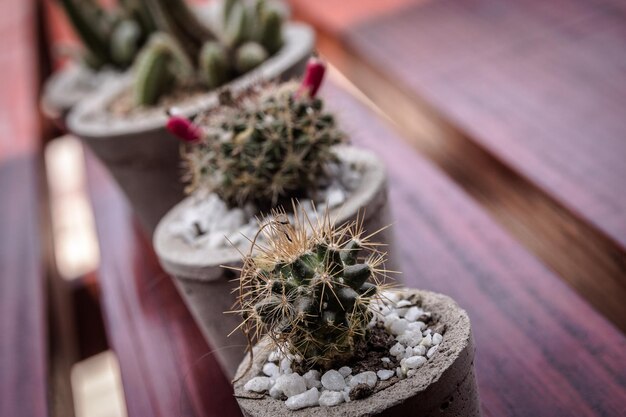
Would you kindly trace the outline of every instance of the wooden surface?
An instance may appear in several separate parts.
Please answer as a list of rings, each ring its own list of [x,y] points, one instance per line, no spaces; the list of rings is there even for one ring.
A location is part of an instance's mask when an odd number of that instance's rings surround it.
[[[119,361],[129,417],[173,417],[204,416],[227,417],[240,415],[229,383],[222,374],[210,348],[204,340],[169,277],[161,269],[148,240],[131,214],[128,204],[109,175],[94,157],[88,157],[88,177],[101,253],[101,265],[97,271],[102,295],[101,300],[108,340]]]
[[[626,220],[621,182],[626,176],[621,158],[626,152],[626,117],[626,94],[622,94],[626,74],[623,70],[626,47],[623,2],[601,1],[456,1],[432,1],[375,17],[337,32],[327,32],[321,23],[319,50],[372,100],[375,106],[391,119],[406,140],[440,167],[484,207],[502,226],[614,323],[626,332],[626,252],[624,245]],[[319,13],[298,16],[315,23]]]
[[[38,197],[38,165],[35,156],[23,156],[0,160],[0,225],[0,311],[0,416],[37,417],[48,415],[48,375],[45,282],[44,270],[40,255]]]
[[[389,170],[392,207],[404,273],[403,278],[409,285],[443,292],[455,298],[471,317],[477,346],[476,367],[483,409],[486,416],[554,416],[558,415],[599,416],[624,415],[626,400],[626,341],[620,333],[493,222],[486,213],[457,186],[419,155],[360,103],[340,89],[331,85],[324,88],[324,94],[341,113],[339,119],[356,144],[373,149],[386,161]],[[101,278],[104,297],[103,302],[110,341],[119,357],[130,415],[201,415],[227,415],[233,404],[227,381],[217,373],[217,363],[201,355],[209,351],[170,281],[157,266],[152,250],[131,219],[126,203],[99,166],[91,162],[89,174],[102,252]],[[185,378],[189,369],[196,370]]]

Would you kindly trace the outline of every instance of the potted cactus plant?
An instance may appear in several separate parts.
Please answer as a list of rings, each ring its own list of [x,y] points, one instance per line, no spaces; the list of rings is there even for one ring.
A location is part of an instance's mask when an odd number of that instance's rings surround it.
[[[193,122],[173,117],[170,127],[188,143],[184,158],[188,169],[186,177],[190,195],[167,213],[158,225],[153,238],[153,245],[163,268],[175,277],[176,284],[204,334],[218,350],[217,355],[226,373],[232,377],[245,349],[245,340],[226,337],[236,318],[231,316],[222,319],[222,313],[230,308],[234,301],[230,294],[233,288],[222,265],[237,266],[241,262],[240,251],[244,251],[257,228],[256,217],[280,204],[297,198],[313,218],[317,210],[339,220],[355,219],[361,209],[363,215],[361,220],[371,230],[383,229],[384,243],[392,243],[388,228],[389,222],[385,169],[381,161],[371,152],[346,145],[345,135],[338,129],[334,116],[324,109],[324,102],[315,95],[322,80],[324,64],[312,58],[301,85],[295,82],[258,84],[232,95],[224,91],[221,105],[198,115]]]
[[[45,84],[41,100],[42,111],[51,119],[61,123],[70,109],[79,101],[94,91],[107,80],[118,75],[130,67],[138,51],[156,27],[150,14],[145,5],[140,0],[128,0],[120,2],[117,8],[111,10],[102,8],[96,1],[61,0],[61,4],[75,32],[81,41],[84,48],[77,60],[73,60],[50,77]]]
[[[109,169],[118,182],[145,226],[151,233],[162,215],[185,196],[179,179],[180,163],[177,143],[166,130],[168,116],[165,111],[173,107],[181,115],[190,116],[204,109],[217,105],[217,88],[225,86],[235,90],[262,79],[289,78],[301,73],[314,46],[314,34],[308,26],[294,23],[283,23],[283,14],[271,3],[260,0],[224,0],[218,14],[223,20],[209,28],[182,0],[144,0],[158,28],[140,52],[130,74],[109,84],[74,108],[68,117],[68,129],[84,140]]]
[[[303,210],[290,222],[280,210],[263,223],[260,232],[264,239],[256,238],[249,253],[244,256],[240,274],[237,313],[243,318],[240,326],[253,347],[249,355],[240,365],[234,382],[235,396],[244,415],[248,417],[310,415],[319,412],[309,407],[321,407],[324,416],[441,416],[470,417],[481,416],[473,365],[474,349],[469,317],[449,296],[400,287],[391,292],[384,284],[384,255],[355,221],[336,227],[328,217],[313,222]]]

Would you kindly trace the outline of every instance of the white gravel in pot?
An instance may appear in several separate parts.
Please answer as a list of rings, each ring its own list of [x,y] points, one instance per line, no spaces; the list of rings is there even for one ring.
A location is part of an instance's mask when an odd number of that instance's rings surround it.
[[[268,356],[268,360],[263,367],[263,375],[250,379],[243,388],[248,392],[267,394],[277,399],[283,399],[287,408],[293,410],[316,406],[333,407],[350,400],[350,392],[358,386],[366,385],[373,388],[382,381],[394,382],[417,374],[422,366],[434,356],[444,337],[418,319],[430,316],[430,313],[412,305],[409,300],[399,299],[397,293],[386,293],[383,301],[373,303],[371,307],[376,313],[369,327],[382,324],[387,332],[395,336],[396,344],[390,348],[388,357],[381,358],[380,369],[353,374],[352,368],[346,366],[321,372],[316,369],[309,370],[301,376],[295,371],[293,366],[298,360],[291,355],[284,357],[280,351],[274,351]],[[400,366],[391,367],[394,362]]]

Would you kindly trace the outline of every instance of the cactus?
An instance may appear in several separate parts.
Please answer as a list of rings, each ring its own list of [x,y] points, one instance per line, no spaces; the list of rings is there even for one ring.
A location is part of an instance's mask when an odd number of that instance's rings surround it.
[[[241,205],[250,202],[261,208],[271,206],[282,200],[294,197],[311,196],[327,173],[330,164],[338,162],[333,146],[344,142],[344,135],[336,126],[333,116],[324,110],[322,100],[305,95],[296,99],[294,95],[298,88],[296,81],[281,84],[269,83],[252,86],[234,97],[227,92],[222,98],[223,105],[212,109],[198,116],[195,121],[203,130],[203,137],[199,144],[192,146],[185,155],[187,169],[188,193],[201,188],[215,192],[230,205]]]
[[[62,0],[61,3],[75,31],[81,40],[86,50],[85,59],[86,64],[96,69],[108,64],[121,70],[131,66],[137,52],[147,37],[151,30],[149,23],[149,15],[138,5],[132,10],[129,0],[120,5],[119,9],[112,12],[105,11],[99,4],[92,0]],[[137,21],[141,17],[143,21]]]
[[[137,65],[143,71],[137,71],[138,83],[144,83],[145,79],[153,80],[162,79],[168,81],[172,80],[188,84],[201,84],[212,89],[220,86],[237,76],[249,71],[263,62],[272,54],[279,50],[282,45],[282,24],[283,18],[278,12],[267,6],[263,0],[251,2],[240,0],[224,0],[223,6],[222,23],[223,33],[215,33],[203,24],[186,4],[184,0],[144,0],[154,20],[159,31],[166,33],[185,53],[188,61],[193,63],[194,71],[186,73],[184,77],[179,74],[171,73],[165,78],[162,71],[174,71],[174,67],[159,65]],[[171,84],[159,88],[151,87],[151,91],[158,94],[136,95],[138,105],[155,104],[161,96],[171,89]],[[152,76],[149,71],[158,72]],[[149,102],[143,99],[150,97]]]
[[[315,222],[308,218],[305,209],[293,207],[296,214],[293,221],[289,221],[284,211],[276,210],[263,224],[249,255],[245,256],[240,278],[238,309],[244,320],[240,327],[247,335],[251,343],[264,335],[269,336],[276,347],[284,352],[302,358],[305,366],[326,368],[339,367],[351,359],[357,346],[365,340],[373,314],[369,307],[370,302],[378,295],[385,277],[384,264],[386,255],[376,251],[377,244],[366,238],[358,220],[339,226],[332,224],[327,214]]]

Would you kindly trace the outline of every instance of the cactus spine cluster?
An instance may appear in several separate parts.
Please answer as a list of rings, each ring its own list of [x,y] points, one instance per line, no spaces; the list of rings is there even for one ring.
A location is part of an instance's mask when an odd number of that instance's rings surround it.
[[[283,18],[280,12],[266,4],[265,0],[224,0],[222,6],[222,30],[218,33],[213,31],[203,24],[183,0],[144,0],[157,25],[158,30],[168,35],[169,48],[164,48],[158,43],[149,42],[146,47],[147,51],[141,55],[136,66],[142,70],[137,72],[135,83],[137,105],[152,105],[175,84],[203,85],[209,88],[215,88],[259,65],[270,56],[279,50],[282,45],[282,26]],[[175,72],[177,65],[173,61],[179,56],[169,53],[170,49],[183,50],[186,55],[185,62],[177,66],[192,64],[193,71],[187,71],[182,75]],[[168,77],[163,75],[164,71],[169,73]]]
[[[155,27],[150,14],[143,3],[139,0],[129,0],[121,1],[118,8],[111,12],[105,10],[93,0],[62,0],[61,3],[76,33],[81,40],[86,50],[84,58],[86,64],[95,69],[108,65],[120,69],[125,69],[132,64],[138,51]]]
[[[256,239],[253,248],[256,254],[245,256],[241,273],[238,303],[244,320],[241,327],[252,343],[267,334],[276,347],[303,360],[307,367],[331,368],[350,361],[355,352],[355,346],[364,341],[373,314],[368,305],[379,294],[384,273],[385,255],[376,250],[377,244],[370,242],[357,221],[338,226],[333,225],[327,215],[313,223],[302,208],[299,213],[294,206],[296,213],[294,221],[289,221],[284,211],[275,211],[261,228],[262,237]]]
[[[337,127],[333,115],[325,111],[322,100],[307,94],[296,95],[299,87],[294,81],[281,84],[269,83],[252,86],[234,97],[227,92],[222,97],[223,104],[200,115],[193,122],[203,130],[203,137],[198,143],[190,147],[185,156],[187,170],[188,192],[204,189],[215,192],[228,204],[240,206],[250,202],[261,208],[266,208],[286,199],[311,196],[326,176],[330,165],[339,161],[333,147],[344,141],[344,135]]]

